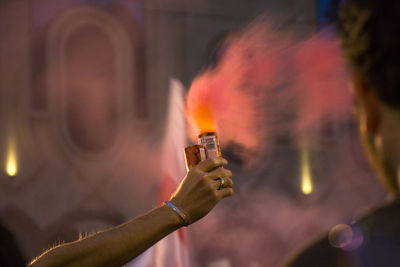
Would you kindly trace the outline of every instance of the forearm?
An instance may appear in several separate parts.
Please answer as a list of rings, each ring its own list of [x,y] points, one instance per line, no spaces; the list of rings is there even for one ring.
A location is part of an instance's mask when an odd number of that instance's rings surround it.
[[[32,266],[93,266],[120,266],[128,262],[144,251],[159,240],[180,227],[182,223],[179,217],[170,207],[163,205],[141,216],[135,218],[123,224],[92,235],[80,240],[58,246],[51,249],[40,256],[30,264]]]

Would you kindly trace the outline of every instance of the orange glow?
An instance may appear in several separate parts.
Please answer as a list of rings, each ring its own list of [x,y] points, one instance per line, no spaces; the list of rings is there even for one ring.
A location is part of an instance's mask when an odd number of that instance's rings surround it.
[[[204,105],[199,105],[196,110],[194,115],[194,119],[197,125],[201,132],[215,132],[215,127],[212,113],[211,109],[208,105],[202,104]]]
[[[226,85],[226,81],[218,76],[210,73],[205,72],[202,76],[197,77],[193,82],[187,95],[185,115],[186,115],[192,131],[191,135],[195,138],[198,135],[204,132],[218,132],[218,124],[223,117],[227,109],[227,101],[229,100],[224,94],[224,89]]]

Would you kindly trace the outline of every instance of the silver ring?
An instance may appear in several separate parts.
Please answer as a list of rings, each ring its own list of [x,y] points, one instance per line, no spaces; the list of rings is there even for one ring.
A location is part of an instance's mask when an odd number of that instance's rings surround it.
[[[222,190],[220,189],[224,188],[225,181],[224,178],[220,177],[218,180],[220,181],[220,184],[218,189],[216,190]]]

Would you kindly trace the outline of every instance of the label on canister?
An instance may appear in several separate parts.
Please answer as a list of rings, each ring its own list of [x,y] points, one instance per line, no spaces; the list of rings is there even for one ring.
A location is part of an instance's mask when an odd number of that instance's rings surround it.
[[[186,166],[188,171],[198,164],[202,161],[206,159],[206,155],[204,147],[201,145],[194,145],[185,148],[185,156]]]
[[[207,159],[208,158],[216,157],[220,157],[221,155],[221,153],[219,145],[218,136],[214,133],[204,133],[199,135],[198,143],[204,147],[205,149]]]

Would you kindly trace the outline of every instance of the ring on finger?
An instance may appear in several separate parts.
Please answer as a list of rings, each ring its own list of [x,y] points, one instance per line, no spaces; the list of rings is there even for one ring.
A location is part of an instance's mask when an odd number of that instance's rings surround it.
[[[224,178],[221,177],[217,179],[221,182],[220,183],[219,186],[217,190],[222,190],[220,189],[224,188],[225,182]]]

